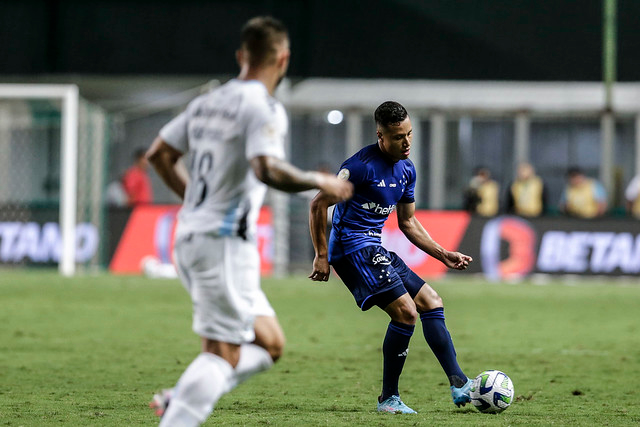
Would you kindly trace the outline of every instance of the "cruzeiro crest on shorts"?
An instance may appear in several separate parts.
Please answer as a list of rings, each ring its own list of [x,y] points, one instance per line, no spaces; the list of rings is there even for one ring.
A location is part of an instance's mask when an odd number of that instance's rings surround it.
[[[390,259],[384,255],[379,253],[377,253],[373,256],[372,261],[374,265],[376,265],[380,264],[381,265],[390,265],[391,263]]]
[[[350,175],[350,171],[348,169],[344,168],[339,171],[338,175],[337,175],[339,179],[345,180],[345,181],[349,179]]]

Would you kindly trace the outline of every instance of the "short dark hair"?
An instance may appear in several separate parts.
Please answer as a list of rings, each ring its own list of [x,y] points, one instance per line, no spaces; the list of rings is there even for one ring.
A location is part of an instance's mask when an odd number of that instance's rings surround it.
[[[584,173],[582,169],[578,166],[570,166],[567,171],[567,172],[566,176],[570,178],[579,175],[583,175]]]
[[[374,119],[377,125],[383,126],[385,128],[392,124],[396,124],[401,122],[405,120],[408,116],[406,109],[400,104],[394,101],[387,101],[378,106],[374,113]]]
[[[486,174],[490,175],[490,170],[487,166],[481,165],[477,165],[473,170],[473,175]]]
[[[147,149],[140,147],[136,149],[133,154],[133,159],[136,161],[140,160],[141,158],[145,157]]]
[[[269,16],[259,16],[251,19],[243,26],[241,34],[241,47],[249,52],[249,63],[250,67],[254,67],[262,65],[272,58],[277,50],[277,45],[289,37],[286,27],[278,20]]]

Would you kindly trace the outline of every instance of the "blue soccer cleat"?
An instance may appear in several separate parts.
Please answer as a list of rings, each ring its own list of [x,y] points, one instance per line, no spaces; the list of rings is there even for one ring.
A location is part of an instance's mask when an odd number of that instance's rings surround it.
[[[470,389],[473,383],[473,379],[469,379],[462,387],[458,388],[451,386],[451,394],[453,402],[457,407],[464,406],[471,401],[470,394]]]
[[[397,414],[416,414],[417,412],[410,408],[402,402],[399,396],[393,395],[383,401],[378,403],[377,408],[378,412],[383,412]]]

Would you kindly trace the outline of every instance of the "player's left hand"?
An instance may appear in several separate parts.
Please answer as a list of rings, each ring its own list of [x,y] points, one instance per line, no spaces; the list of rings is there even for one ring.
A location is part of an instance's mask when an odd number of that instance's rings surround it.
[[[326,257],[321,257],[315,256],[313,264],[313,272],[308,277],[313,281],[324,281],[324,282],[328,281],[330,274],[330,267],[328,261]]]
[[[459,252],[447,252],[443,261],[446,266],[453,269],[461,270],[465,270],[469,265],[469,263],[473,261],[472,257],[466,255]]]

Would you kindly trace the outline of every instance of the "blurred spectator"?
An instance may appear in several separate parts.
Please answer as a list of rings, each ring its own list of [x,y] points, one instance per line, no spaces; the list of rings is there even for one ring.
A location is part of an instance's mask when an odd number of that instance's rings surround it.
[[[137,149],[134,153],[134,163],[125,173],[122,180],[123,187],[127,195],[127,202],[129,206],[140,204],[146,204],[151,203],[153,198],[150,178],[148,174],[148,163],[145,156],[146,149]]]
[[[489,169],[485,167],[477,167],[474,171],[474,175],[470,181],[469,186],[465,192],[464,197],[464,209],[476,214],[487,217],[494,216],[498,213],[499,205],[499,187],[497,182],[491,179],[491,174]]]
[[[570,167],[567,173],[567,184],[562,194],[560,202],[560,209],[568,215],[583,218],[593,218],[601,216],[606,212],[607,206],[607,198],[606,191],[601,183],[594,179],[586,177],[583,172],[579,167]]]
[[[631,213],[636,218],[640,219],[640,174],[634,177],[630,182],[627,187],[625,193],[627,212]]]
[[[547,191],[546,186],[542,179],[536,175],[534,167],[528,163],[524,162],[518,165],[516,178],[508,188],[506,199],[506,211],[520,216],[529,217],[537,217],[543,214],[546,209]]]
[[[127,206],[128,202],[128,197],[126,192],[122,183],[122,179],[118,179],[113,181],[109,183],[106,189],[106,194],[105,198],[108,205],[120,207]]]

